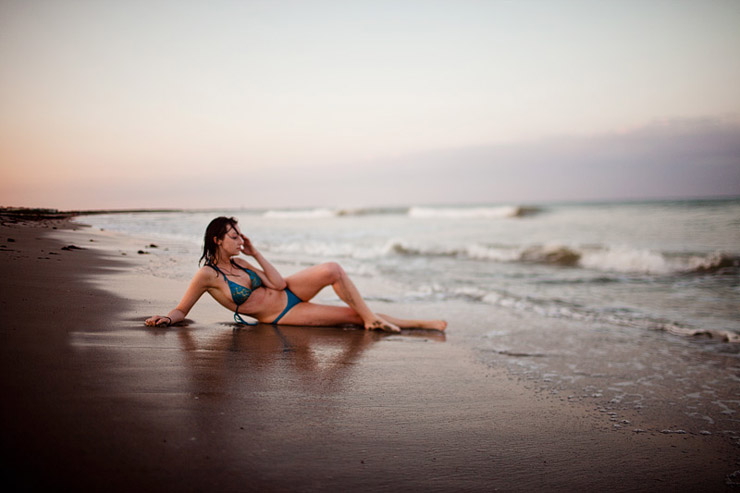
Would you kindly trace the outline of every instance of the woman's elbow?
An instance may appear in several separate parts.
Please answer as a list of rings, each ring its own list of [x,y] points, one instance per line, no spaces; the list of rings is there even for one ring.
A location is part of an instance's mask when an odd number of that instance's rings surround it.
[[[287,287],[287,283],[284,278],[280,277],[279,279],[268,279],[265,283],[266,286],[273,289],[278,290],[285,290]]]

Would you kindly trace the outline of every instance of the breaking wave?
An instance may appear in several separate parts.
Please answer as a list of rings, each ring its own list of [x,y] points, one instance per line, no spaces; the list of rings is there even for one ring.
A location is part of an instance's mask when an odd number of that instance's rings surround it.
[[[475,244],[468,246],[447,246],[439,244],[415,244],[400,240],[390,240],[384,244],[354,244],[346,242],[327,242],[317,241],[283,242],[270,245],[270,251],[281,253],[306,254],[329,258],[338,257],[361,259],[383,258],[396,256],[447,257],[483,261],[535,264],[577,268],[610,273],[642,275],[713,274],[740,274],[740,256],[719,252],[701,255],[693,254],[671,254],[636,248],[600,246],[577,247],[554,243],[520,247],[516,246]]]
[[[317,219],[334,217],[338,215],[335,210],[326,208],[319,208],[317,209],[295,210],[270,210],[263,213],[263,217],[277,219]]]
[[[694,338],[699,337],[709,338],[727,342],[740,343],[740,334],[731,330],[698,329],[690,326],[669,320],[652,318],[627,310],[591,310],[572,304],[561,301],[551,300],[542,300],[529,297],[521,297],[502,291],[486,291],[479,288],[467,287],[453,289],[450,296],[493,305],[524,312],[533,313],[552,318],[563,318],[594,323],[604,323],[670,333],[677,336]]]
[[[408,207],[341,208],[319,208],[276,210],[269,210],[262,213],[263,217],[277,219],[317,219],[352,216],[379,215],[404,215],[414,218],[480,218],[485,219],[516,218],[534,214],[541,211],[538,207],[511,205],[510,206],[488,207],[422,207],[418,206]]]
[[[447,208],[413,207],[409,209],[408,214],[410,217],[419,218],[489,218],[495,219],[500,218],[516,218],[534,214],[540,211],[538,208],[532,207],[510,205],[510,206],[491,207],[453,208]]]
[[[392,242],[385,248],[386,252],[402,255],[443,256],[461,257],[476,260],[487,260],[499,262],[518,262],[582,268],[613,273],[661,275],[697,273],[698,274],[721,273],[737,271],[740,267],[740,257],[721,252],[716,252],[705,255],[671,255],[647,250],[622,247],[574,247],[557,244],[550,244],[519,247],[475,245],[462,248],[446,248],[431,246],[420,247],[408,245],[402,242]]]

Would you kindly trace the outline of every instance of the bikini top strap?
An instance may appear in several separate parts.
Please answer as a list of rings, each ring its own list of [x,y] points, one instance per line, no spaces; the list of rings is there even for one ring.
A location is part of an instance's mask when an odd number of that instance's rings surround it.
[[[249,269],[240,265],[237,263],[232,259],[230,259],[230,261],[231,265],[245,271],[245,272],[249,272]]]
[[[222,275],[224,276],[224,278],[228,280],[228,278],[224,272],[214,264],[213,263],[209,261],[205,265],[212,268]]]
[[[235,262],[234,262],[232,258],[231,261],[232,265],[244,271],[249,275],[250,279],[250,281],[255,282],[256,277],[257,281],[261,281],[261,280],[257,274],[252,270],[246,267],[244,267]]]

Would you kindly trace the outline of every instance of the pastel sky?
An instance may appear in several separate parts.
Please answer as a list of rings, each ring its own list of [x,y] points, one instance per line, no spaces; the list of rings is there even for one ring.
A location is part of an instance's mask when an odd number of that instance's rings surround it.
[[[460,0],[214,1],[0,0],[0,205],[84,209],[166,207],[181,208],[345,206],[519,202],[740,195],[740,2],[736,0],[490,1]]]

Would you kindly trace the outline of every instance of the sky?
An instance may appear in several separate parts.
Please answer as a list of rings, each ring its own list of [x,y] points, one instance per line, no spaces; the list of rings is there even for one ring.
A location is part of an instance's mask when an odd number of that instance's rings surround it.
[[[740,2],[735,0],[604,0],[600,1],[550,0],[370,0],[236,1],[0,0],[0,205],[73,209],[284,207],[331,207],[430,204],[526,203],[740,195]]]

